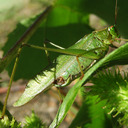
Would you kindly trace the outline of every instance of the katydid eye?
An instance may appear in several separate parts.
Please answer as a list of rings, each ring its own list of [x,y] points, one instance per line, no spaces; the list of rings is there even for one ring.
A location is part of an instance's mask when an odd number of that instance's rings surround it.
[[[115,26],[110,26],[108,29],[109,33],[114,37],[118,37],[118,34]]]
[[[116,33],[115,28],[116,27],[112,26],[108,28],[108,31],[111,33]]]

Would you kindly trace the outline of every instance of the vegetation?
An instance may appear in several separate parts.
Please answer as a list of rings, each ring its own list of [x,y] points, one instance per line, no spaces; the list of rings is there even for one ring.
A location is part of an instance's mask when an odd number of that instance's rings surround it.
[[[128,44],[126,43],[113,51],[100,60],[94,65],[89,68],[84,74],[84,76],[82,79],[78,79],[75,85],[70,88],[58,110],[56,116],[50,126],[46,126],[33,112],[31,116],[26,118],[26,124],[23,126],[14,119],[13,115],[6,111],[6,115],[9,116],[0,121],[0,126],[3,127],[19,128],[21,127],[26,128],[33,127],[40,128],[49,127],[51,128],[58,127],[64,119],[75,100],[76,96],[81,97],[81,106],[77,105],[79,109],[74,119],[69,127],[72,128],[78,127],[85,128],[119,128],[123,126],[128,126],[128,112],[127,114],[128,109],[127,105],[128,97],[127,89],[128,87],[128,76],[127,71],[122,72],[118,68],[113,70],[113,66],[122,65],[128,65]],[[6,43],[2,49],[4,53],[4,57],[0,59],[0,69],[1,73],[5,68],[11,76],[15,59],[22,45],[29,44],[40,46],[42,47],[44,42],[48,40],[62,47],[67,48],[72,45],[80,39],[85,35],[92,33],[95,29],[90,26],[90,14],[94,14],[98,16],[104,20],[100,20],[100,22],[102,27],[109,25],[113,25],[115,20],[115,0],[111,1],[95,0],[91,1],[85,0],[62,0],[50,1],[48,4],[47,1],[38,1],[45,4],[45,7],[42,13],[35,15],[33,17],[26,19],[26,18],[18,23],[15,29],[8,35],[8,39]],[[23,47],[23,49],[18,57],[19,60],[17,68],[15,73],[14,80],[23,79],[30,79],[48,65],[47,58],[44,51],[38,50],[33,49],[28,47]],[[126,0],[122,2],[119,0],[118,7],[117,25],[122,36],[127,38],[127,26],[122,19],[121,16],[124,17],[126,23],[127,23],[126,12],[128,2]],[[60,53],[53,52],[50,56],[50,60],[53,61]],[[91,82],[93,86],[83,86],[86,82]],[[54,48],[54,47],[47,43],[47,47]],[[3,106],[1,103],[0,108],[2,112]],[[37,90],[31,90],[30,94]],[[9,52],[8,52],[10,48],[13,49]],[[38,18],[37,22],[34,21]],[[29,31],[25,31],[29,28]],[[117,40],[117,45],[119,42]],[[20,102],[22,106],[22,102],[20,101]],[[41,18],[39,15],[41,14]],[[15,45],[15,47],[11,47]]]

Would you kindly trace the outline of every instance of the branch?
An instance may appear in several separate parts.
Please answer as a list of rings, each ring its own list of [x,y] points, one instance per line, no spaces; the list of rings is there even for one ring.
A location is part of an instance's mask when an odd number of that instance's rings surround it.
[[[15,44],[7,53],[1,60],[0,58],[0,72],[2,72],[4,68],[6,68],[11,61],[15,58],[18,52],[18,49],[21,47],[22,43],[27,43],[28,41],[32,36],[42,22],[45,18],[52,8],[51,4],[50,6],[49,6],[44,10],[46,11],[43,11],[36,21],[30,26],[22,36]]]

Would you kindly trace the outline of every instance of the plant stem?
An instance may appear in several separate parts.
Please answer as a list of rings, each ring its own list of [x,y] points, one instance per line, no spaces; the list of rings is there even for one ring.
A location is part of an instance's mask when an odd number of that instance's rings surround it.
[[[5,100],[2,113],[2,117],[0,118],[4,118],[5,113],[7,104],[7,102],[9,95],[12,83],[16,70],[19,59],[19,56],[21,52],[22,48],[23,47],[19,48],[17,56],[15,62],[12,72],[8,86],[8,90],[7,91]]]

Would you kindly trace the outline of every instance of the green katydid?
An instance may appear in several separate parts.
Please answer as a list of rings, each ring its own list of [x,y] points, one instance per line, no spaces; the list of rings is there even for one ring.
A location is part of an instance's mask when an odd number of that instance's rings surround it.
[[[25,91],[21,97],[14,105],[15,106],[19,106],[24,104],[33,98],[38,94],[43,91],[48,89],[49,88],[54,85],[58,87],[62,87],[67,85],[72,81],[78,77],[79,77],[82,71],[85,71],[91,66],[99,59],[100,59],[105,56],[108,51],[109,46],[111,46],[113,41],[115,41],[117,37],[118,39],[119,37],[116,28],[116,26],[113,26],[109,27],[99,31],[95,31],[88,35],[87,35],[80,40],[74,45],[70,47],[69,47],[67,51],[64,49],[58,50],[54,50],[57,52],[66,53],[71,55],[62,55],[60,56],[54,61],[52,66],[50,67],[49,67],[43,71],[33,79],[28,82],[30,83],[28,83]],[[71,51],[74,49],[77,49],[75,50],[82,49],[78,51],[78,54],[76,53],[71,52],[71,54],[68,52]],[[51,50],[47,48],[42,48],[34,46],[30,46],[40,49],[47,50]],[[54,51],[53,48],[51,51]],[[85,52],[82,51],[85,50]],[[75,57],[76,55],[77,57],[77,58]]]
[[[109,46],[111,46],[113,41],[115,41],[116,38],[119,38],[116,28],[116,26],[113,26],[109,27],[99,31],[95,31],[88,35],[87,35],[80,40],[74,45],[68,48],[68,50],[77,49],[81,49],[87,51],[93,50],[89,53],[95,55],[95,57],[91,56],[93,57],[90,56],[90,58],[85,57],[81,57],[82,56],[74,54],[79,57],[78,58],[78,62],[75,56],[65,55],[61,55],[53,62],[53,66],[49,67],[36,76],[34,79],[30,80],[26,87],[25,91],[18,101],[14,104],[14,106],[18,106],[22,105],[26,103],[33,98],[38,94],[43,91],[48,89],[49,88],[54,85],[58,87],[62,87],[67,85],[72,81],[77,78],[81,74],[81,70],[86,71],[88,67],[95,63],[97,59],[96,57],[95,59],[96,56],[100,58],[97,58],[99,59],[105,56],[108,51]],[[61,49],[60,51],[62,54],[64,50]],[[51,49],[47,49],[45,50],[49,50]],[[80,71],[80,67],[82,68]],[[82,55],[86,55],[86,52],[85,54]],[[34,47],[36,46],[31,46]],[[95,49],[98,48],[100,49]]]

